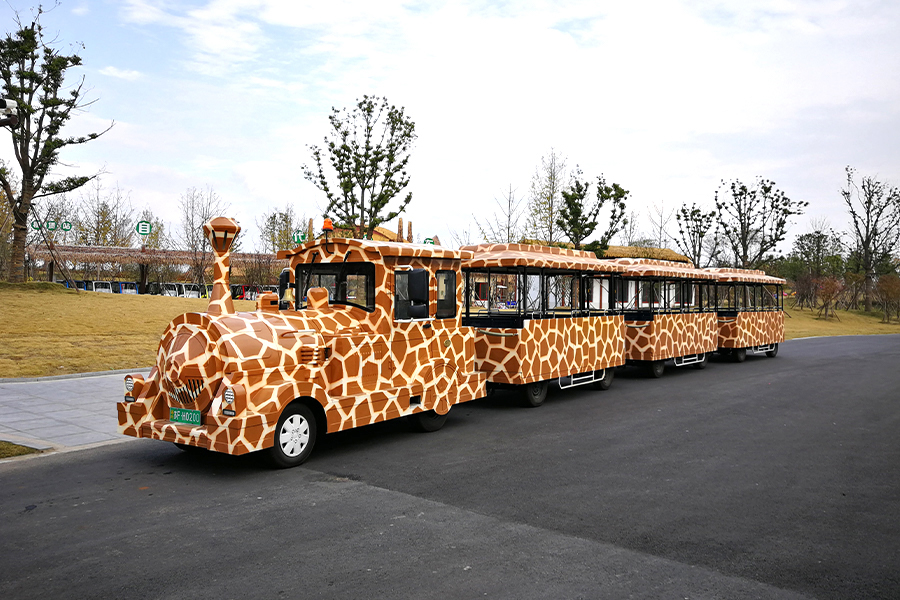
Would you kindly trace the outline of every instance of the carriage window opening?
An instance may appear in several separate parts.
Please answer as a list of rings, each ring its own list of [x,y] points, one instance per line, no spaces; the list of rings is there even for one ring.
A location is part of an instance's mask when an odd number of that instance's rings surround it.
[[[735,285],[722,285],[718,287],[718,298],[717,308],[727,310],[732,309],[734,306]]]
[[[518,283],[516,274],[505,272],[490,272],[468,272],[468,287],[467,291],[468,314],[473,316],[493,314],[514,314],[518,312]]]
[[[555,274],[553,275],[547,275],[545,281],[545,289],[547,310],[556,313],[568,313],[579,310],[578,289],[578,278],[571,274]]]
[[[595,311],[598,310],[609,310],[609,300],[610,280],[607,278],[593,277],[591,278],[585,278],[584,282],[585,296],[585,305],[587,309]]]
[[[616,301],[619,308],[626,310],[636,310],[640,308],[639,299],[639,286],[637,280],[619,279],[616,285]]]
[[[684,282],[683,287],[683,299],[684,309],[687,311],[697,311],[699,307],[698,304],[698,291],[699,287],[698,284],[690,282]]]
[[[777,286],[765,285],[763,288],[763,307],[770,310],[778,306]]]
[[[437,272],[436,276],[437,286],[437,293],[436,318],[452,318],[456,316],[456,271],[441,270]]]
[[[522,288],[521,299],[523,303],[522,312],[534,314],[542,312],[541,299],[541,278],[539,273],[527,273],[523,276],[520,276],[522,281]]]

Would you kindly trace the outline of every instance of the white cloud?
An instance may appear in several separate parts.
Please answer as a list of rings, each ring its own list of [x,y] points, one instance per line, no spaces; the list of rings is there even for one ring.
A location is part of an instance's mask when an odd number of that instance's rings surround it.
[[[141,77],[141,73],[135,70],[121,69],[112,66],[108,66],[100,69],[98,72],[104,75],[126,80],[133,81]]]
[[[900,21],[897,3],[803,0],[654,2],[574,1],[416,3],[349,1],[324,2],[211,0],[187,5],[170,1],[130,0],[119,14],[152,64],[137,65],[156,85],[119,92],[131,111],[129,127],[113,131],[105,150],[112,162],[168,169],[179,183],[214,186],[244,213],[296,200],[302,213],[317,214],[319,193],[298,175],[299,165],[309,160],[306,144],[322,142],[330,106],[346,107],[363,94],[379,94],[404,107],[417,124],[418,139],[411,164],[413,200],[409,216],[422,234],[461,230],[512,183],[523,196],[535,167],[552,146],[593,176],[602,172],[632,191],[635,210],[663,200],[670,209],[696,200],[710,203],[719,179],[771,177],[792,197],[816,199],[830,212],[844,163],[877,170],[883,177],[900,183],[900,155],[894,141],[900,125],[900,80],[890,75],[900,69],[900,44],[894,34]],[[160,199],[162,183],[143,175],[133,181]],[[106,114],[116,115],[108,93],[101,93]]]

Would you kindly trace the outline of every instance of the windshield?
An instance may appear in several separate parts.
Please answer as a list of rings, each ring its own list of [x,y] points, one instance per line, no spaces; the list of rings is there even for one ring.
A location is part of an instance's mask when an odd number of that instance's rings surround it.
[[[297,285],[297,309],[307,308],[307,291],[314,287],[322,287],[328,291],[330,304],[346,304],[358,307],[368,311],[373,311],[375,307],[375,266],[370,263],[323,263],[298,265],[295,274]]]

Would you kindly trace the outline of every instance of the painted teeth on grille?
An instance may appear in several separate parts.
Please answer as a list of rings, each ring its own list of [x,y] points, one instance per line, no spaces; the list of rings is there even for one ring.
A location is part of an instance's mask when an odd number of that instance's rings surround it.
[[[185,385],[178,387],[174,387],[172,390],[172,394],[176,401],[182,404],[187,404],[195,401],[203,390],[203,381],[198,379],[187,380],[189,381]]]

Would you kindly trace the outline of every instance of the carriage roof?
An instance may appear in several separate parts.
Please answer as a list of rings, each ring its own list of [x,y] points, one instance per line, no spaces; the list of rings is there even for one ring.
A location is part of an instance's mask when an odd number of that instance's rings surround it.
[[[483,268],[524,267],[607,272],[622,272],[623,268],[610,262],[598,259],[593,252],[529,244],[484,244],[465,246],[460,251],[473,253],[473,258],[465,259],[465,268]]]
[[[716,279],[716,275],[712,274],[708,270],[696,269],[689,263],[676,262],[656,259],[634,258],[617,258],[608,261],[624,268],[624,275],[638,277],[660,277],[686,279]]]
[[[458,260],[472,257],[470,252],[454,250],[429,244],[414,244],[402,242],[387,242],[349,238],[332,238],[327,241],[327,245],[345,248],[358,248],[375,252],[383,256],[399,257],[445,259],[453,259]],[[325,248],[326,240],[320,238],[300,245],[291,250],[280,250],[277,255],[279,259],[291,258],[317,248]]]
[[[766,275],[764,271],[732,268],[709,268],[704,270],[713,273],[720,282],[742,282],[772,284],[785,284],[784,279]]]

